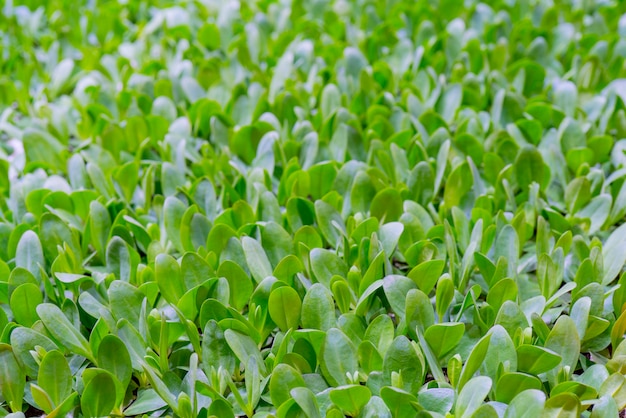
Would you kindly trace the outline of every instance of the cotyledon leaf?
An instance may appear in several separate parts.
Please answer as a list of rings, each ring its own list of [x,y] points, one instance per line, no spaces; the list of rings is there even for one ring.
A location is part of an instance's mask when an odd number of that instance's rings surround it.
[[[69,320],[60,308],[55,305],[48,303],[43,303],[37,307],[37,313],[50,334],[67,348],[87,358],[92,362],[96,363],[95,359],[88,342]]]
[[[604,273],[602,277],[602,284],[607,285],[613,281],[623,267],[626,262],[626,252],[623,250],[626,245],[626,223],[612,232],[608,239],[603,245]]]

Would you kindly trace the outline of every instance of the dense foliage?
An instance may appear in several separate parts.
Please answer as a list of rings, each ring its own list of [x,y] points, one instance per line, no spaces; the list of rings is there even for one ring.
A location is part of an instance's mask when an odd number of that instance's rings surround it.
[[[68,1],[4,0],[0,24],[0,416],[97,417],[103,416],[254,417],[616,417],[626,405],[626,224],[626,4],[617,0],[496,0],[492,1],[306,0]]]

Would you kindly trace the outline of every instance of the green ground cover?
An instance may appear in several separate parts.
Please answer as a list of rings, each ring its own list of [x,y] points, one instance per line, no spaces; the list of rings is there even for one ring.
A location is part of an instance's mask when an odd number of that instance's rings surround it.
[[[612,418],[626,407],[626,224],[626,4],[613,0],[454,1],[346,0],[4,1],[0,14],[0,417],[41,416],[309,417]]]

